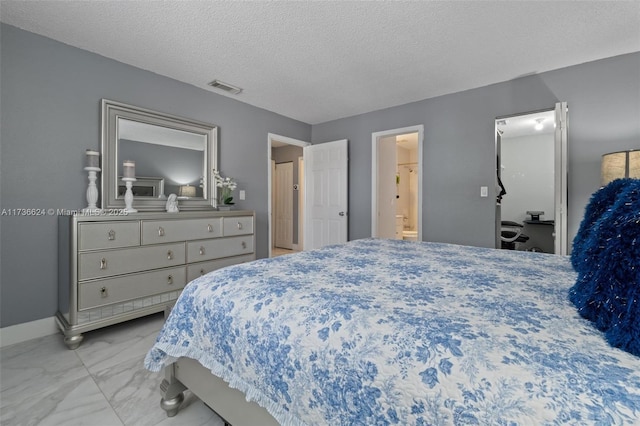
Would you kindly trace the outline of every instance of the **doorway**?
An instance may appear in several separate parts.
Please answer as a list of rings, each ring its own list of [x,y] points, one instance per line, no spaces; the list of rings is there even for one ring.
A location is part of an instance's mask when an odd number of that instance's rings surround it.
[[[414,241],[422,241],[422,184],[423,174],[422,159],[424,126],[414,126],[372,133],[372,237],[409,240]]]
[[[303,148],[311,143],[275,134],[268,134],[268,150],[269,170],[268,174],[269,250],[269,257],[295,252],[303,249],[304,223],[303,219],[304,203],[303,188],[304,184],[302,164]]]
[[[293,162],[291,161],[278,163],[276,160],[275,165],[275,174],[273,180],[274,203],[273,208],[273,212],[275,225],[274,230],[275,237],[274,242],[274,248],[279,249],[293,250],[293,217],[294,213],[293,204],[293,192],[294,188],[293,169]]]
[[[496,136],[496,172],[498,193],[496,203],[496,248],[535,251],[567,255],[567,232],[566,228],[567,198],[566,166],[567,144],[567,110],[566,103],[558,103],[555,108],[503,117],[498,117],[495,122]]]

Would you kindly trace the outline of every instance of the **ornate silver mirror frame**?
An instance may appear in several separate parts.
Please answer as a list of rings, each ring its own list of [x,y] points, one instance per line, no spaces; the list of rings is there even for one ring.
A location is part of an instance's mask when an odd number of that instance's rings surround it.
[[[167,196],[171,193],[178,195],[180,210],[203,210],[215,208],[216,200],[215,185],[211,184],[211,170],[217,167],[217,127],[210,124],[103,99],[102,104],[102,154],[101,205],[103,209],[124,208],[125,204],[122,192],[122,164],[124,160],[136,160],[136,176],[141,185],[139,195],[134,191],[133,207],[140,211],[165,211]],[[187,186],[191,186],[186,197],[179,192]],[[130,129],[140,129],[136,131],[131,134]]]

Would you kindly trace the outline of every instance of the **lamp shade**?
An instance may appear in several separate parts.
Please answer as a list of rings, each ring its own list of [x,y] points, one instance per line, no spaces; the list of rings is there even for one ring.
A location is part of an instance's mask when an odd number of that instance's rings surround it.
[[[626,151],[622,151],[609,153],[602,156],[601,171],[601,183],[603,186],[616,179],[623,178],[640,178],[640,150],[628,150]]]
[[[179,187],[179,196],[184,197],[195,197],[196,193],[196,188],[193,186],[188,185],[184,185]]]

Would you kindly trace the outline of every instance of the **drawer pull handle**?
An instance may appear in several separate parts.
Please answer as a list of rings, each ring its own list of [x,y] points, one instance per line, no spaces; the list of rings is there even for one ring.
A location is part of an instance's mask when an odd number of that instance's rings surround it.
[[[173,276],[171,275],[170,274],[167,278],[167,283],[170,285],[174,284],[173,283]]]
[[[203,276],[205,273],[204,269],[201,269],[200,271],[200,275]]]
[[[214,230],[214,229],[213,225],[209,224],[208,223],[207,228],[208,232],[213,232]]]
[[[100,291],[100,294],[102,298],[107,298],[108,296],[108,291],[106,287],[102,287]]]
[[[237,222],[237,229],[240,230],[243,228],[242,224],[241,222]]]
[[[204,255],[205,253],[205,249],[202,245],[199,249],[199,253],[200,255]]]
[[[173,260],[173,251],[169,250],[167,253],[167,259],[169,260]]]
[[[158,227],[158,236],[163,237],[165,235],[165,231],[164,228],[160,227]]]
[[[107,269],[107,262],[106,258],[102,258],[100,262],[100,269],[102,270]]]
[[[241,244],[242,248],[245,249],[247,248],[247,245],[245,241],[242,241]]]
[[[116,234],[116,232],[112,229],[108,231],[108,240],[112,241],[115,240]]]

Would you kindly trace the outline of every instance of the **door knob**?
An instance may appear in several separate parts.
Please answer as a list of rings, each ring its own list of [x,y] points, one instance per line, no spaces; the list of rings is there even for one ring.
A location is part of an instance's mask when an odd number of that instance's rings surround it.
[[[341,216],[345,216],[345,212],[342,211],[338,213],[340,217]]]

